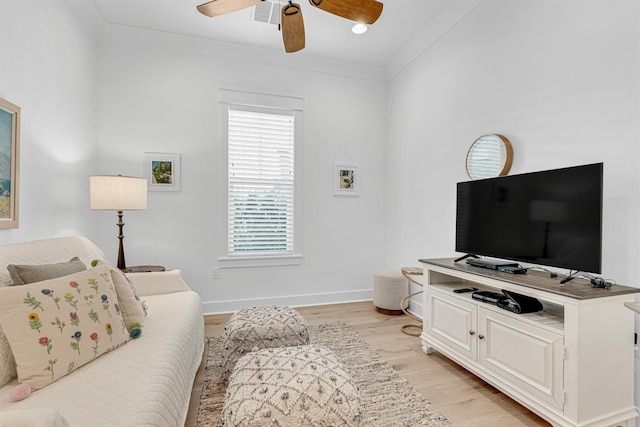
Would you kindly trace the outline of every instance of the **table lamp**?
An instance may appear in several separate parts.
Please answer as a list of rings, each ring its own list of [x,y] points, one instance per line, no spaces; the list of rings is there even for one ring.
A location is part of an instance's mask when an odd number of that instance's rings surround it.
[[[90,176],[90,208],[93,210],[112,210],[117,211],[119,232],[119,246],[117,262],[117,267],[121,270],[125,270],[126,266],[123,245],[123,228],[124,224],[122,220],[124,210],[141,210],[147,208],[147,180],[143,178],[133,177],[118,175],[98,175],[94,176]]]

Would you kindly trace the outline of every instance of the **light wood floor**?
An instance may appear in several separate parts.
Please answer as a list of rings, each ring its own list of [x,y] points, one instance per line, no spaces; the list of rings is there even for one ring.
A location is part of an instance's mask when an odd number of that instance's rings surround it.
[[[297,308],[310,325],[341,322],[347,323],[404,378],[414,386],[434,407],[448,418],[455,427],[482,427],[551,426],[547,422],[537,416],[530,411],[438,353],[427,355],[422,352],[420,338],[406,335],[400,330],[403,325],[416,322],[406,316],[389,316],[378,313],[371,302],[353,303]],[[205,336],[222,336],[224,326],[231,315],[205,315]],[[194,386],[194,393],[186,426],[194,426],[194,420],[202,379],[199,375]]]

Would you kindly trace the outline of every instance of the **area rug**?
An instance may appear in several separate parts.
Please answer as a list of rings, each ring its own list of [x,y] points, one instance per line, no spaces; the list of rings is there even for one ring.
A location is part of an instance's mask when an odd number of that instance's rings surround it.
[[[309,331],[311,342],[331,349],[349,370],[360,390],[363,413],[362,426],[399,427],[430,426],[437,427],[452,425],[445,417],[433,409],[430,404],[405,380],[358,336],[357,332],[346,324],[311,326]],[[226,383],[221,380],[221,338],[207,338],[208,351],[199,408],[197,412],[196,427],[219,427]]]

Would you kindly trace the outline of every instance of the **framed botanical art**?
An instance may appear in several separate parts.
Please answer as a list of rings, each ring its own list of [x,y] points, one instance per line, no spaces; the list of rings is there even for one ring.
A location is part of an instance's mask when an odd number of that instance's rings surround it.
[[[18,228],[19,186],[19,157],[20,123],[20,107],[0,98],[0,229],[9,229]]]
[[[333,179],[334,195],[349,196],[359,196],[359,182],[360,178],[357,166],[353,165],[338,164],[334,164]]]
[[[170,153],[144,153],[144,175],[148,182],[148,191],[180,191],[180,154]]]

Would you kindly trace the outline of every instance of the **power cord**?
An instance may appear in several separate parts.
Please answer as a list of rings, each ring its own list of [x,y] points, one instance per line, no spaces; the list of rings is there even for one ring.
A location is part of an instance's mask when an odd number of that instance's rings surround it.
[[[589,280],[591,284],[594,288],[598,288],[609,289],[613,286],[617,284],[614,280],[594,276],[588,273],[584,273],[578,274],[579,270],[574,273],[570,269],[569,275],[560,282],[561,286],[575,278],[583,278]]]

